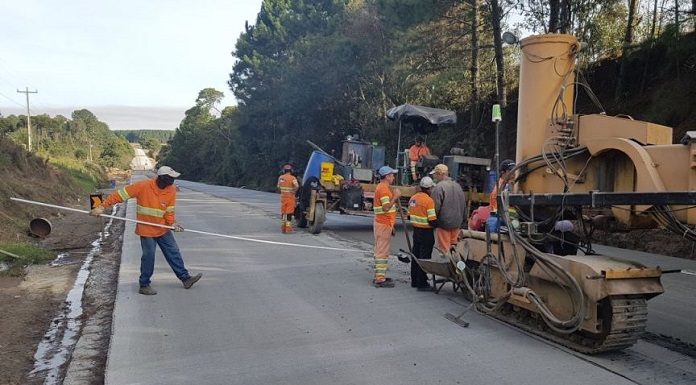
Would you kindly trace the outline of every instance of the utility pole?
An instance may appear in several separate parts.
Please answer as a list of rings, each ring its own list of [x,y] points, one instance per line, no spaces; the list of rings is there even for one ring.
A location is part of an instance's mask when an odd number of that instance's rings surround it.
[[[27,86],[24,91],[18,90],[16,91],[19,93],[23,93],[26,95],[27,113],[27,119],[28,141],[28,151],[32,151],[31,132],[31,124],[30,115],[29,100],[29,96],[30,92],[35,94],[39,92],[37,91],[39,90],[29,91]]]

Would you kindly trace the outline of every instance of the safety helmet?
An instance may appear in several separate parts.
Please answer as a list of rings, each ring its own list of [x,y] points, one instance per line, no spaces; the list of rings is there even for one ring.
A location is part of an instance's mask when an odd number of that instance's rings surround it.
[[[515,162],[509,159],[505,159],[507,160],[503,160],[500,164],[500,168],[501,172],[504,171],[506,172],[512,170],[514,167],[515,169]]]
[[[282,170],[285,172],[289,171],[293,171],[293,167],[292,164],[288,163],[287,163],[283,165]]]
[[[434,186],[434,183],[431,177],[426,176],[422,178],[420,182],[420,187],[425,188],[430,188]]]

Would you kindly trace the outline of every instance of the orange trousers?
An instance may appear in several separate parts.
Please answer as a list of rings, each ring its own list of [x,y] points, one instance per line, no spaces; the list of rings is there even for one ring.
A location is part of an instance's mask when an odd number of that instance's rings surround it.
[[[281,193],[281,214],[293,214],[295,210],[295,206],[296,204],[294,195],[288,194],[283,193],[282,195]]]
[[[373,224],[375,246],[374,247],[374,283],[384,282],[386,279],[386,275],[388,268],[388,257],[390,253],[391,240],[392,236],[392,226],[384,224],[375,221]]]
[[[450,229],[436,228],[436,247],[442,252],[448,251],[451,246],[457,244],[459,239],[460,229]]]

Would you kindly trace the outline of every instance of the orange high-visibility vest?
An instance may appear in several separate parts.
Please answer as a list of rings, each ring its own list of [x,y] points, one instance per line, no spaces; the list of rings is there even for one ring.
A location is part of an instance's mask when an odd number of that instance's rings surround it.
[[[424,144],[420,145],[419,147],[416,143],[409,148],[409,157],[412,162],[417,162],[419,159],[421,155],[430,155],[431,153],[430,149]]]
[[[290,214],[294,213],[296,204],[295,197],[295,192],[299,186],[296,177],[289,173],[280,175],[277,183],[277,187],[280,191],[281,199],[281,214]]]
[[[176,187],[172,185],[168,186],[164,189],[160,189],[156,183],[156,179],[149,179],[129,185],[113,193],[103,202],[102,206],[106,208],[114,204],[124,202],[131,198],[136,198],[137,204],[137,219],[141,221],[170,226],[175,223],[175,211]],[[144,237],[158,237],[164,235],[168,229],[140,224],[137,223],[135,233]]]
[[[423,192],[419,192],[413,195],[409,201],[409,206],[408,210],[411,224],[415,227],[427,229],[432,228],[428,223],[437,219],[435,209],[435,205],[433,199],[427,194]]]
[[[383,205],[387,204],[393,199],[393,194],[387,182],[381,182],[376,186],[373,202],[373,208],[375,215],[375,221],[393,227],[396,221],[396,204],[394,204],[387,210],[383,209]]]

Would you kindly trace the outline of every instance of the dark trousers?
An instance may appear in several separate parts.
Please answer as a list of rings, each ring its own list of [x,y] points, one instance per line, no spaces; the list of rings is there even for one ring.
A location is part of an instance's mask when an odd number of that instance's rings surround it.
[[[152,276],[154,272],[156,246],[159,246],[166,260],[177,277],[182,281],[187,280],[190,276],[184,265],[183,259],[180,252],[172,231],[168,231],[160,237],[140,237],[141,242],[142,252],[140,270],[141,274],[139,280],[140,287],[145,287],[150,285]]]
[[[421,259],[431,259],[431,256],[435,242],[434,232],[433,229],[426,229],[414,227],[413,236],[413,253],[416,258]],[[424,287],[428,286],[428,281],[426,273],[423,271],[417,263],[413,262],[411,264],[411,287]]]

